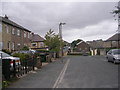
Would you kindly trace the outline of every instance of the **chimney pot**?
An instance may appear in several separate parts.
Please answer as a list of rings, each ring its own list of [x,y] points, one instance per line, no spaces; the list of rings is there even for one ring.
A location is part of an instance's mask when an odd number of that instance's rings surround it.
[[[8,19],[8,17],[9,16],[5,15],[5,18]]]

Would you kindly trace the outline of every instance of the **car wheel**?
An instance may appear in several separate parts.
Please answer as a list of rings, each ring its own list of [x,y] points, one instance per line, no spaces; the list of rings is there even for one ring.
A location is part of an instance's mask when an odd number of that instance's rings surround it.
[[[117,65],[116,60],[113,61],[115,65],[116,63]]]
[[[107,56],[106,58],[108,62],[110,62]]]
[[[110,62],[109,59],[108,62]]]

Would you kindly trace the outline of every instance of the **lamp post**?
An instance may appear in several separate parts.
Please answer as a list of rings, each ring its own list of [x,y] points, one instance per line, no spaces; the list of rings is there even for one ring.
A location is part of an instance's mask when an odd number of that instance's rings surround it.
[[[59,30],[60,42],[60,52],[61,56],[63,56],[63,52],[62,41],[62,25],[63,25],[67,24],[65,23],[60,22],[59,25]]]

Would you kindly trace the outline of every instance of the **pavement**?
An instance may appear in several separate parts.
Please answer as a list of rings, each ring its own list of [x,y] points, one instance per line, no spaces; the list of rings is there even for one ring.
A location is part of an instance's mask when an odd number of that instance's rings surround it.
[[[118,88],[118,64],[116,65],[112,63],[107,62],[106,58],[103,56],[67,56],[60,59],[46,65],[40,69],[37,70],[32,73],[29,74],[15,82],[11,84],[8,88]],[[60,61],[64,60],[63,61],[63,62]]]
[[[56,80],[60,73],[60,72],[62,69],[66,61],[64,60],[64,63],[61,62],[61,60],[57,60],[53,62],[46,65],[45,66],[45,62],[44,65],[41,69],[37,69],[37,70],[32,72],[25,76],[21,78],[17,81],[11,84],[8,88],[52,88]],[[66,58],[62,58],[62,59],[67,59],[67,56]]]

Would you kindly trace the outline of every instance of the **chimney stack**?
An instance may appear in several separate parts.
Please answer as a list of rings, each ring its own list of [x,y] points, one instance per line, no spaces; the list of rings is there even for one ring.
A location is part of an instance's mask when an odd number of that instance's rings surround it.
[[[8,16],[6,14],[4,18],[8,19]]]

